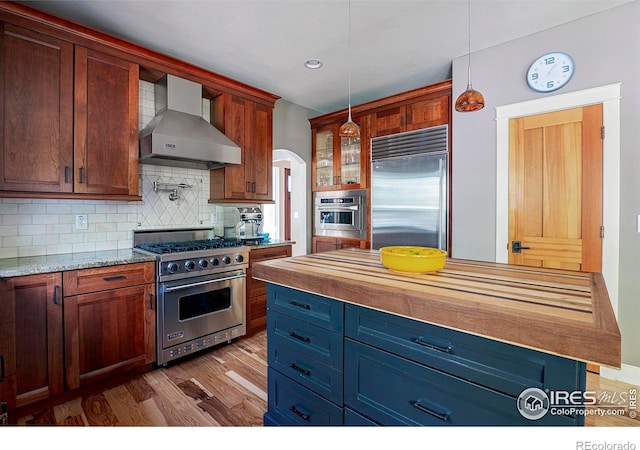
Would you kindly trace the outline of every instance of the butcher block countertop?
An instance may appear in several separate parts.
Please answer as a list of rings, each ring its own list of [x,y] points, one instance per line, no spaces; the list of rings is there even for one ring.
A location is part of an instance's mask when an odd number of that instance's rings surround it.
[[[468,333],[581,361],[618,368],[621,364],[621,337],[602,275],[598,273],[587,273],[448,258],[443,270],[430,274],[411,274],[392,271],[381,265],[378,250],[345,249],[262,262],[254,265],[253,276],[264,281]]]

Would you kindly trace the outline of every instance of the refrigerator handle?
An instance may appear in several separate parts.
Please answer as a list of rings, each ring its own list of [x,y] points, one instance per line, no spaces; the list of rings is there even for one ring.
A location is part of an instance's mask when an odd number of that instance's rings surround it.
[[[443,235],[446,224],[445,218],[446,220],[445,212],[443,212],[443,208],[446,203],[445,194],[446,196],[446,184],[444,163],[445,159],[440,157],[439,162],[439,169],[440,191],[439,200],[440,204],[438,209],[439,213],[438,242],[438,248],[442,250],[447,246],[443,244]]]

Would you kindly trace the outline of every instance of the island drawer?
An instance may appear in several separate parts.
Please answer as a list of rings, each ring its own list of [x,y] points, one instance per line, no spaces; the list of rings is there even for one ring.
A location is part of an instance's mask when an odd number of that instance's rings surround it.
[[[278,425],[292,425],[325,426],[334,425],[338,426],[343,424],[343,412],[341,408],[269,367],[268,372],[268,410],[278,421]]]
[[[342,363],[338,368],[327,365],[310,356],[286,340],[277,335],[268,345],[268,365],[297,382],[337,404],[343,404],[343,382]]]
[[[574,417],[557,416],[548,414],[538,420],[527,420],[517,410],[517,399],[406,359],[345,338],[345,405],[383,425],[432,425],[436,426],[455,425],[463,426],[478,425],[487,426],[576,425]]]
[[[343,342],[342,335],[330,331],[276,312],[269,312],[267,319],[267,333],[269,337],[269,354],[284,343],[292,352],[296,352],[305,357],[312,358],[328,366],[342,370],[343,350]]]
[[[342,302],[276,285],[269,284],[267,292],[267,308],[318,326],[323,327],[338,333],[343,333],[344,306]]]
[[[388,314],[352,305],[345,305],[345,335],[354,339],[437,369],[491,388],[517,398],[524,389],[534,387],[542,389],[577,390],[585,390],[585,378],[584,363],[456,331],[414,320]]]

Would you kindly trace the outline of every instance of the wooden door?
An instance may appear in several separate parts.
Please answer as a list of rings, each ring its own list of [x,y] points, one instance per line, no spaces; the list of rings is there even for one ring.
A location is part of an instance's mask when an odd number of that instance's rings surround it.
[[[601,227],[602,219],[602,104],[514,119],[510,120],[509,179],[509,263],[585,271],[601,272],[602,256]],[[518,253],[513,242],[520,242],[522,250]]]
[[[138,78],[139,69],[137,65],[82,47],[76,47],[75,72],[74,137],[75,192],[95,194],[138,195]]]
[[[72,192],[73,188],[73,44],[8,24],[0,24],[0,51],[2,68],[0,72],[0,146],[0,189],[7,191],[47,192]]]
[[[244,199],[247,191],[245,168],[248,163],[249,155],[249,148],[251,144],[251,136],[245,132],[249,128],[251,119],[245,100],[237,96],[229,95],[225,97],[224,124],[224,133],[235,143],[241,148],[241,165],[236,165],[228,166],[220,170],[219,173],[223,174],[225,187],[224,192],[224,198],[231,199]]]
[[[0,281],[0,354],[2,373],[0,379],[0,402],[6,402],[9,410],[48,398],[61,392],[64,388],[62,306],[62,282],[60,273],[49,273],[4,279]]]

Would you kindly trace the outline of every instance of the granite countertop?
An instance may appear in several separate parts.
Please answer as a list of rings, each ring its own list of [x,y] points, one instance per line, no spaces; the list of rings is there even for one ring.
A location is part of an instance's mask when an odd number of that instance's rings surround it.
[[[272,239],[266,242],[262,242],[258,244],[249,245],[247,246],[251,249],[258,249],[275,247],[295,244],[295,241],[287,240],[282,240]]]
[[[155,261],[155,257],[136,252],[131,249],[122,249],[120,250],[112,250],[39,256],[10,258],[0,259],[0,278],[4,278],[27,275],[56,272],[134,263]]]
[[[139,253],[130,249],[121,249],[119,250],[112,250],[38,256],[0,259],[0,278],[5,278],[36,274],[58,272],[90,268],[110,266],[152,261],[156,260],[155,256]],[[271,240],[257,245],[249,245],[249,249],[258,249],[290,245],[296,242],[288,240]]]

